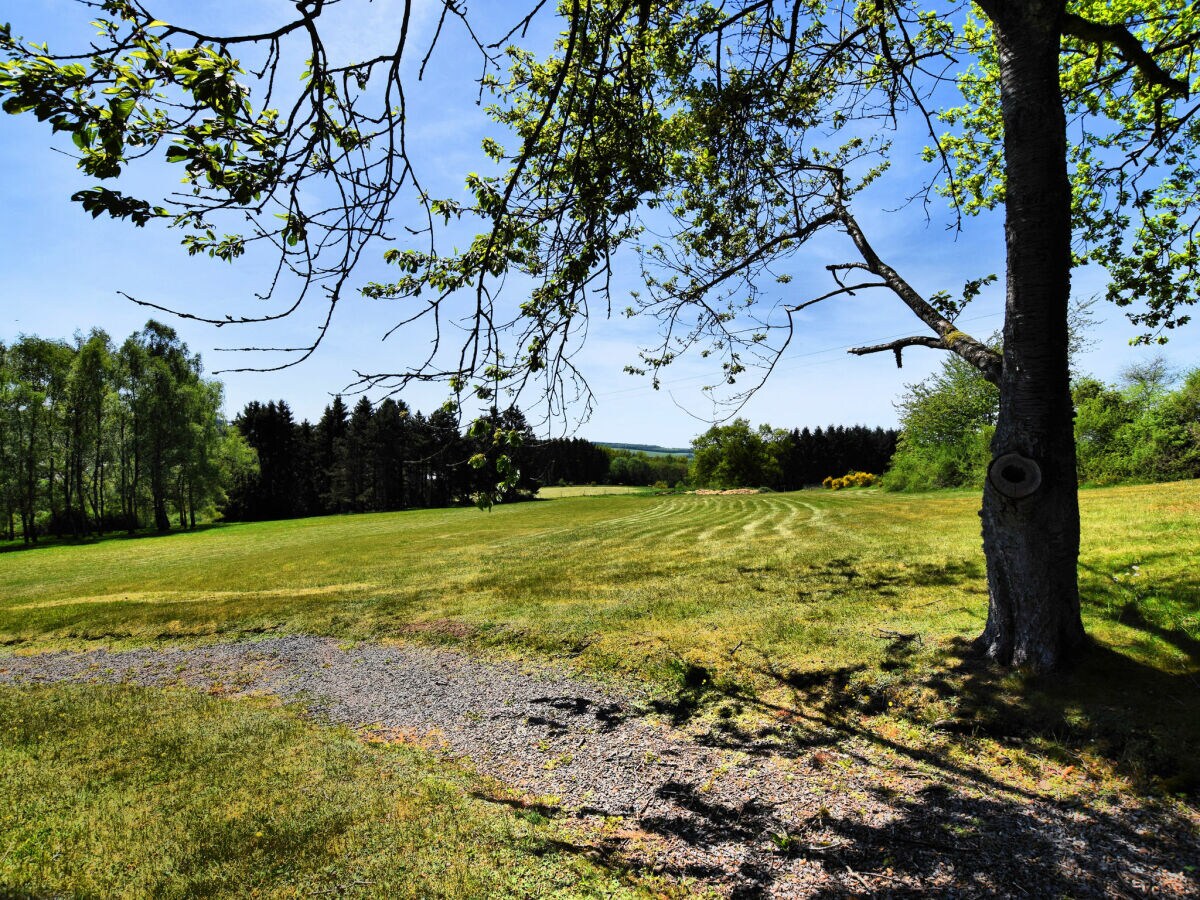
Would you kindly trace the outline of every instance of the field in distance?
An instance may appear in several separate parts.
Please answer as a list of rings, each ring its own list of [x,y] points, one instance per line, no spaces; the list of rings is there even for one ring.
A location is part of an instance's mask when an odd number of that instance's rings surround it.
[[[679,448],[669,448],[658,445],[649,445],[599,441],[595,442],[600,446],[616,450],[624,450],[636,453],[643,453],[649,456],[679,456],[691,458],[694,452],[691,447]]]
[[[605,496],[621,494],[635,494],[644,493],[651,489],[643,487],[620,485],[566,485],[564,486],[546,486],[539,489],[537,496],[542,499],[558,499],[570,497],[589,496]]]

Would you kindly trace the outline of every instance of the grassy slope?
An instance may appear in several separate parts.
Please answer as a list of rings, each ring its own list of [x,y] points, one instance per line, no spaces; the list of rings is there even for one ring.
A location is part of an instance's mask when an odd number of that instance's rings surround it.
[[[110,645],[280,630],[305,630],[351,637],[467,636],[476,644],[581,654],[584,666],[654,673],[675,652],[715,665],[739,643],[769,656],[781,667],[808,669],[836,661],[878,663],[888,643],[875,630],[920,631],[928,641],[973,636],[981,629],[987,606],[974,494],[898,495],[861,491],[731,496],[641,496],[582,497],[496,508],[491,514],[455,509],[237,525],[197,533],[0,553],[0,641],[16,650]],[[1153,666],[1179,672],[1194,670],[1192,639],[1200,638],[1200,576],[1190,563],[1200,557],[1200,482],[1087,491],[1082,495],[1084,534],[1081,574],[1088,628],[1107,645]]]
[[[479,511],[441,510],[229,526],[198,533],[0,554],[0,641],[16,651],[216,638],[301,630],[353,638],[396,638],[461,643],[479,650],[567,657],[585,671],[627,673],[664,687],[715,686],[722,693],[823,708],[828,714],[873,715],[892,704],[922,726],[949,723],[962,730],[1009,735],[1031,729],[1068,753],[1095,752],[1140,777],[1153,775],[1190,785],[1200,752],[1197,678],[1200,662],[1199,482],[1084,491],[1081,575],[1087,626],[1101,646],[1072,677],[1029,684],[984,672],[965,661],[966,642],[982,629],[986,599],[975,494],[899,496],[870,491],[724,496],[644,496],[579,497]]]
[[[271,897],[334,896],[377,897],[634,897],[651,895],[581,856],[560,829],[535,812],[480,799],[490,787],[468,774],[408,747],[363,744],[345,729],[321,728],[259,703],[217,701],[188,691],[161,692],[135,688],[62,686],[0,689],[0,896],[154,897],[237,896]]]

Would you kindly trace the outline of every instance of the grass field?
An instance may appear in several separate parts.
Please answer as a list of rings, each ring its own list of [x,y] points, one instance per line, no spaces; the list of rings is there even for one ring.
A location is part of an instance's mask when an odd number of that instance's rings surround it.
[[[274,897],[340,896],[477,898],[484,897],[649,897],[644,887],[583,858],[554,823],[512,801],[500,788],[410,747],[364,743],[346,729],[323,728],[257,702],[229,703],[189,692],[110,687],[60,686],[0,691],[0,896],[160,898],[211,896]]]
[[[978,634],[986,614],[986,597],[974,494],[905,495],[811,491],[792,494],[575,497],[496,508],[492,513],[455,509],[233,525],[192,533],[0,553],[0,643],[14,650],[77,648],[300,631],[349,637],[421,639],[570,658],[591,671],[623,670],[653,679],[668,677],[681,657],[723,671],[734,647],[770,658],[779,669],[800,671],[886,661],[889,642],[879,630],[921,634],[926,645],[941,646]],[[1200,530],[1200,482],[1086,491],[1082,496],[1084,531],[1081,578],[1088,629],[1106,646],[1141,664],[1177,674],[1195,671],[1195,642],[1200,636]]]
[[[571,485],[569,486],[547,486],[539,489],[538,494],[539,499],[560,499],[569,497],[588,496],[605,496],[621,494],[636,494],[649,493],[652,489],[633,486],[611,485]]]
[[[7,653],[220,640],[292,632],[460,645],[476,653],[552,660],[601,677],[632,678],[657,689],[680,719],[708,717],[735,738],[744,717],[807,714],[951,760],[968,760],[1004,783],[1038,785],[1049,762],[1088,770],[1094,779],[1063,790],[1168,793],[1196,791],[1200,777],[1200,482],[1087,490],[1081,494],[1084,536],[1080,572],[1086,626],[1097,645],[1071,674],[1034,680],[988,670],[966,652],[987,613],[976,494],[891,495],[871,490],[728,496],[625,494],[496,507],[491,513],[454,509],[224,526],[195,533],[0,552],[0,639]],[[31,715],[48,701],[5,688],[0,697]],[[192,734],[207,708],[187,708],[171,728]],[[491,844],[488,853],[516,854],[532,836]],[[63,708],[86,700],[63,688],[44,695]],[[139,694],[124,715],[136,718],[158,701]],[[325,739],[293,730],[302,745]],[[109,727],[91,715],[100,742]]]

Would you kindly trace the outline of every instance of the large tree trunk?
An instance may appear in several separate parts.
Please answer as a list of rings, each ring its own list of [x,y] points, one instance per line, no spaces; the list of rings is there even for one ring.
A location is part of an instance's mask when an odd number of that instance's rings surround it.
[[[1031,0],[1018,4],[987,0],[982,4],[995,23],[1001,63],[1002,114],[1005,134],[1007,289],[1000,409],[981,515],[989,588],[989,614],[980,642],[985,654],[1001,663],[1043,672],[1063,665],[1084,643],[1078,592],[1079,521],[1072,405],[1069,386],[1067,317],[1071,260],[1070,188],[1066,165],[1066,126],[1059,86],[1061,1]]]

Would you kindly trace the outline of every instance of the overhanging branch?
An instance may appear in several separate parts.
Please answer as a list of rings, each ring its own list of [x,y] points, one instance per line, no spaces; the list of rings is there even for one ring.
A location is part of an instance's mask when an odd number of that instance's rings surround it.
[[[1184,97],[1189,96],[1189,85],[1187,81],[1174,78],[1161,68],[1151,54],[1127,28],[1119,24],[1105,24],[1093,22],[1074,13],[1066,12],[1062,19],[1062,34],[1095,44],[1108,44],[1116,47],[1129,62],[1136,66],[1148,81],[1163,88],[1170,93]]]
[[[850,354],[861,356],[890,350],[894,352],[897,368],[902,368],[902,350],[907,347],[914,346],[922,346],[939,349],[949,349],[941,339],[930,336],[912,336],[881,344],[852,348],[848,349]]]
[[[996,351],[959,329],[922,296],[894,269],[882,260],[867,239],[857,221],[843,205],[841,209],[841,222],[863,259],[863,268],[880,277],[886,284],[937,336],[914,337],[871,348],[859,348],[849,351],[858,355],[890,349],[895,352],[898,366],[902,366],[901,351],[905,346],[925,346],[949,350],[971,364],[991,383],[999,384],[1002,367],[1002,357]],[[829,267],[837,279],[837,269],[859,268],[858,263]]]

